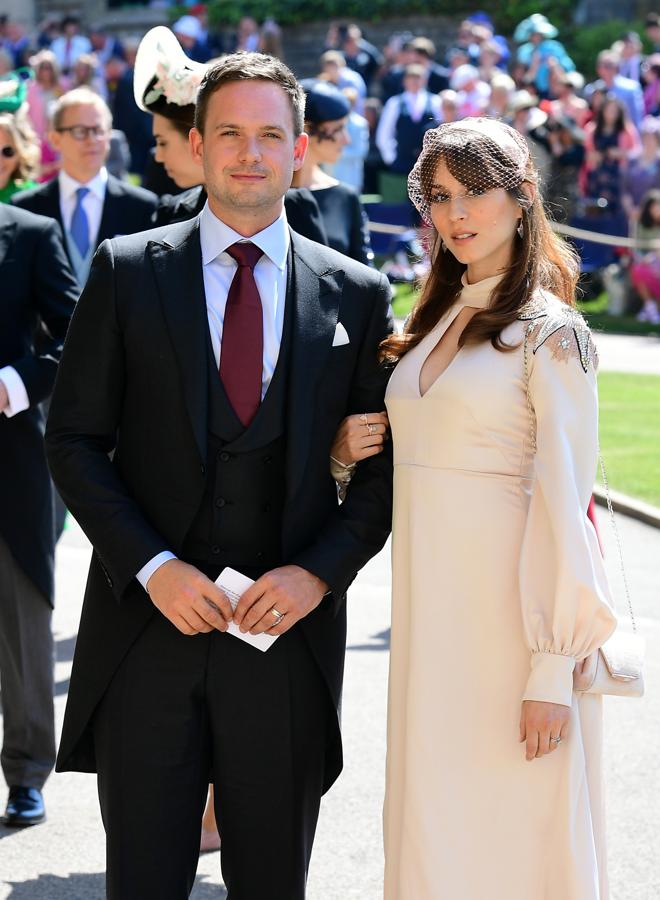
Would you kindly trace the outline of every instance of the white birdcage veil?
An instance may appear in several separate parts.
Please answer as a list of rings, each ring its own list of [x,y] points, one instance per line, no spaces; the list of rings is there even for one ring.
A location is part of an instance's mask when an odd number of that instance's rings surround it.
[[[425,222],[431,225],[431,209],[434,193],[435,173],[439,160],[443,159],[453,177],[470,191],[483,192],[495,188],[510,190],[519,186],[525,181],[536,182],[536,173],[530,165],[530,153],[526,140],[519,132],[497,119],[475,117],[444,124],[425,133],[422,152],[408,178],[408,192],[411,200]]]

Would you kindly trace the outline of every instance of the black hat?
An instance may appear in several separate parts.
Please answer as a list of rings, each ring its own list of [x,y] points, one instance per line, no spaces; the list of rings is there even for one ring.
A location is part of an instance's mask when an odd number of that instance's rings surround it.
[[[305,79],[301,83],[306,95],[305,120],[311,123],[316,124],[342,119],[349,115],[350,109],[350,103],[341,91],[333,84],[315,79]]]

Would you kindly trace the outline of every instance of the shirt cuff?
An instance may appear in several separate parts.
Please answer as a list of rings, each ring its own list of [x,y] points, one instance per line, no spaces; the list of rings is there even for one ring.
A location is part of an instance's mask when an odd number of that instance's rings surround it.
[[[8,418],[13,416],[28,409],[30,405],[28,395],[23,381],[17,371],[11,365],[0,369],[0,379],[4,384],[8,394],[9,404],[3,411]]]
[[[548,702],[572,707],[574,657],[565,655],[545,652],[534,652],[531,658],[531,671],[522,700],[527,700]]]
[[[171,551],[163,551],[151,559],[146,565],[141,568],[135,576],[148,594],[147,584],[152,575],[166,562],[177,558]]]

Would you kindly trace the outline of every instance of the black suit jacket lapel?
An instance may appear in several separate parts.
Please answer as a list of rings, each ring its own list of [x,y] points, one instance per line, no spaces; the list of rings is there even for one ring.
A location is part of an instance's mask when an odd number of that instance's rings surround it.
[[[148,248],[154,270],[159,293],[173,348],[177,357],[185,400],[195,438],[202,460],[206,460],[208,387],[207,376],[207,353],[208,325],[202,267],[201,248],[199,234],[199,219],[172,226],[172,232],[161,241],[149,243]]]
[[[301,484],[310,449],[315,411],[316,388],[331,349],[337,323],[344,275],[342,271],[319,264],[311,247],[292,232],[292,270],[290,274],[287,301],[293,303],[293,313],[287,425],[287,499],[291,500]]]
[[[112,238],[118,235],[126,232],[122,230],[121,215],[121,211],[117,202],[117,198],[121,196],[121,186],[113,176],[109,175],[107,183],[101,219],[98,233],[96,237],[95,246],[98,247],[105,239]]]
[[[0,218],[0,267],[9,254],[15,238],[16,224],[14,221],[5,222]]]
[[[55,219],[59,224],[63,238],[64,248],[69,262],[73,265],[69,252],[64,223],[62,218],[60,198],[59,179],[55,177],[43,187],[40,208],[33,210],[37,213]]]

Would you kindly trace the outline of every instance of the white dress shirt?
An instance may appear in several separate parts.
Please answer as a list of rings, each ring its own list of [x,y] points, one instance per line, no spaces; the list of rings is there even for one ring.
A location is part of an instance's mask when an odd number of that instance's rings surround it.
[[[95,247],[102,216],[108,178],[107,168],[102,167],[98,174],[88,182],[84,183],[78,182],[61,169],[58,175],[60,198],[60,210],[65,231],[70,232],[71,222],[77,201],[76,191],[82,187],[88,188],[89,192],[83,199],[82,204],[88,220],[90,246]]]
[[[255,266],[254,277],[262,302],[263,320],[262,400],[267,390],[277,363],[282,337],[287,278],[287,259],[290,241],[290,236],[284,209],[276,221],[260,232],[246,239],[216,217],[211,211],[207,201],[200,215],[200,237],[207,315],[214,357],[219,371],[225,311],[229,289],[238,265],[226,251],[232,244],[242,241],[252,242],[264,252]],[[145,589],[149,579],[163,563],[177,557],[169,551],[164,551],[153,557],[135,576]]]
[[[420,121],[429,102],[433,113],[439,122],[441,117],[441,101],[437,94],[431,94],[426,90],[421,90],[416,93],[404,92],[388,99],[382,111],[377,128],[375,140],[384,162],[389,166],[395,161],[397,154],[396,127],[401,109],[402,100],[414,122]]]
[[[3,411],[4,415],[9,418],[29,408],[29,398],[24,383],[22,379],[14,367],[10,366],[6,366],[0,369],[0,380],[4,385],[7,391],[9,402],[8,406]]]

